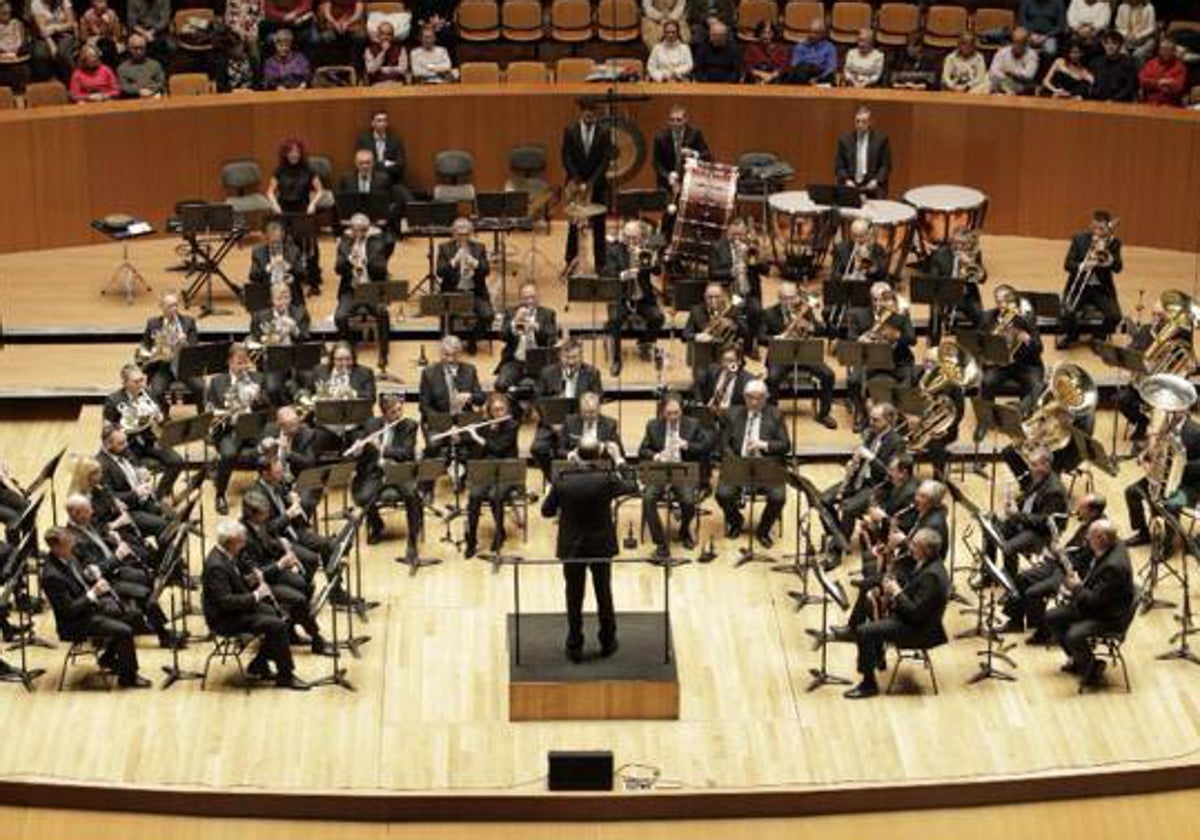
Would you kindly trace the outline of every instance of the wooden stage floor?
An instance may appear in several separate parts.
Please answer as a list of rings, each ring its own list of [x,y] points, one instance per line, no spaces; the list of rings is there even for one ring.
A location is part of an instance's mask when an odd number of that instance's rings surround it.
[[[795,613],[787,593],[797,581],[759,566],[733,568],[736,545],[717,537],[718,559],[710,565],[687,565],[673,574],[672,618],[680,678],[682,716],[675,722],[508,723],[504,627],[512,596],[511,579],[483,563],[456,558],[432,520],[428,548],[447,561],[414,577],[392,562],[401,540],[363,549],[365,594],[383,603],[360,630],[372,636],[361,660],[347,661],[357,693],[328,688],[303,695],[264,689],[247,694],[221,682],[202,693],[194,683],[147,692],[54,691],[63,651],[32,651],[32,664],[50,669],[31,696],[12,685],[0,692],[0,727],[7,739],[0,756],[0,779],[80,780],[86,783],[345,792],[536,793],[544,789],[545,753],[552,749],[612,749],[618,762],[661,767],[664,784],[690,790],[764,790],[928,780],[961,780],[1193,762],[1200,741],[1195,672],[1190,665],[1155,661],[1177,625],[1166,609],[1138,618],[1127,646],[1134,692],[1115,689],[1079,698],[1074,681],[1059,674],[1060,653],[1022,645],[1016,649],[1018,683],[968,686],[981,644],[976,640],[955,641],[933,653],[942,695],[931,696],[925,674],[909,666],[897,696],[852,704],[831,687],[806,694],[810,669],[819,663],[805,630],[819,625],[819,607]],[[120,249],[101,247],[0,257],[4,326],[140,326],[154,300],[143,294],[132,307],[98,294]],[[116,345],[65,348],[10,345],[0,353],[0,390],[20,386],[109,387],[132,348]],[[61,445],[73,453],[95,452],[100,409],[89,405],[76,420],[0,423],[0,452],[24,481]],[[990,238],[985,243],[992,277],[1030,288],[1058,288],[1064,243]],[[1129,309],[1138,289],[1195,288],[1196,256],[1129,248],[1122,288]],[[623,565],[615,576],[616,603],[621,610],[653,611],[663,601],[660,571]],[[561,609],[561,575],[549,569],[524,573],[524,606],[534,612]],[[550,555],[555,527],[534,514],[528,542],[511,535],[508,546],[533,558]],[[1135,477],[1127,463],[1119,480],[1097,476],[1119,524],[1126,526],[1121,488]],[[170,242],[135,243],[132,255],[144,269],[171,262]],[[624,407],[626,445],[636,446],[649,404]],[[392,273],[413,278],[423,250],[406,244]],[[852,677],[853,647],[831,646],[830,670]],[[157,678],[168,656],[142,642],[143,672]],[[804,473],[821,487],[840,478],[840,467],[805,466]],[[302,676],[321,677],[329,661],[303,653],[298,656]],[[986,499],[990,484],[973,475],[963,484],[974,499]],[[794,527],[789,503],[779,554],[793,544]],[[329,315],[335,282],[328,279],[316,317]],[[965,630],[973,620],[954,611],[947,616],[950,631]],[[206,645],[182,653],[184,666],[199,666]],[[682,377],[682,343],[674,344],[672,377]],[[1113,416],[1103,412],[1097,434],[1107,441]],[[705,518],[704,535],[721,528],[720,513]],[[806,445],[819,427],[801,420]],[[490,518],[483,517],[481,545],[491,537]],[[38,630],[52,637],[51,620],[42,615]],[[631,378],[651,383],[650,370],[641,367]],[[157,290],[169,275],[149,271]],[[1166,585],[1162,594],[1177,598],[1178,587]],[[851,439],[844,422],[835,439]]]

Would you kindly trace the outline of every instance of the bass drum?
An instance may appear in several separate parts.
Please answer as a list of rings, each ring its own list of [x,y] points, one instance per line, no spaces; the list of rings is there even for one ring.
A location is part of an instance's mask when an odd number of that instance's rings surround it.
[[[603,128],[612,132],[614,144],[614,153],[609,165],[608,177],[611,183],[622,184],[633,179],[646,163],[647,147],[644,135],[635,122],[619,115],[601,117],[600,124]]]
[[[702,262],[707,261],[712,246],[725,236],[734,214],[739,170],[734,166],[690,160],[685,165],[677,206],[677,214],[670,246],[671,256]]]

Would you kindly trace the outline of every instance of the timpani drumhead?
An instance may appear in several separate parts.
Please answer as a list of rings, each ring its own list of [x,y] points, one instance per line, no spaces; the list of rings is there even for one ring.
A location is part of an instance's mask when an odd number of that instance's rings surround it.
[[[956,185],[942,185],[923,186],[910,189],[904,195],[904,200],[918,209],[928,209],[945,211],[966,210],[973,209],[985,203],[987,199],[983,192],[974,188]]]
[[[771,211],[787,215],[814,215],[827,211],[829,206],[814,204],[807,190],[781,192],[772,194],[767,198]]]

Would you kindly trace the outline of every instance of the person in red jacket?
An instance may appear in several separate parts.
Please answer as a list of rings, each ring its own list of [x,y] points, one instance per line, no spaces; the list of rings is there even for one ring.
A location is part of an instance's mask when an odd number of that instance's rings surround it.
[[[1143,99],[1146,103],[1156,105],[1181,106],[1186,85],[1187,71],[1183,62],[1178,58],[1174,42],[1164,38],[1160,42],[1156,56],[1145,63],[1139,74],[1139,81]]]
[[[71,101],[78,102],[103,101],[117,98],[120,94],[120,87],[117,79],[111,68],[101,62],[99,49],[91,45],[86,45],[80,50],[78,63],[71,76],[69,90]]]

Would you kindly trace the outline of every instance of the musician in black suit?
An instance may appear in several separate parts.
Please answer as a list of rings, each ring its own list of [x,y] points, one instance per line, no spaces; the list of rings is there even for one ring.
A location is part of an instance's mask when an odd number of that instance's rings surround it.
[[[468,444],[469,460],[497,460],[514,459],[518,457],[518,437],[519,424],[511,415],[508,399],[502,394],[494,393],[488,399],[485,405],[485,420],[498,421],[495,425],[470,430]],[[491,551],[498,554],[502,548],[506,535],[503,516],[504,501],[515,492],[523,492],[524,488],[511,485],[498,486],[471,487],[469,491],[465,540],[465,556],[469,558],[476,554],[478,527],[483,505],[486,501],[492,512],[494,527]]]
[[[226,493],[236,461],[240,457],[254,457],[257,441],[242,439],[237,432],[236,416],[247,412],[269,408],[264,380],[261,374],[250,369],[249,355],[244,345],[235,343],[230,345],[228,353],[228,371],[214,376],[210,381],[205,401],[208,411],[221,412],[226,419],[211,432],[217,448],[218,457],[214,480],[217,512],[223,515],[228,513]]]
[[[1010,578],[1015,578],[1019,570],[1019,557],[1024,554],[1034,554],[1045,548],[1051,537],[1051,517],[1055,519],[1054,527],[1065,523],[1068,507],[1068,496],[1065,488],[1053,469],[1053,457],[1046,449],[1037,449],[1029,455],[1029,486],[1014,498],[1006,500],[1004,515],[998,530],[1004,541],[999,547],[989,538],[985,538],[985,551],[993,560],[998,549],[1003,553],[1005,568]]]
[[[898,412],[889,402],[872,405],[868,413],[868,424],[862,435],[862,442],[853,452],[843,480],[822,492],[822,501],[838,520],[844,537],[849,538],[858,519],[869,507],[875,488],[887,480],[889,467],[895,457],[904,453],[905,440],[896,430]],[[833,544],[824,565],[827,571],[831,571],[841,564],[841,552]]]
[[[887,281],[889,276],[888,253],[876,240],[871,223],[866,218],[856,218],[850,224],[850,236],[841,240],[834,246],[831,267],[828,279],[832,281],[852,281],[873,282]]]
[[[1091,636],[1105,632],[1119,630],[1130,618],[1136,591],[1127,547],[1118,538],[1115,526],[1107,519],[1094,521],[1088,528],[1087,540],[1094,558],[1091,568],[1084,577],[1073,569],[1066,574],[1064,584],[1071,595],[1068,603],[1046,613],[1046,623],[1051,635],[1058,640],[1070,659],[1064,670],[1079,675],[1084,685],[1098,684],[1106,663],[1095,658],[1088,640]]]
[[[912,348],[916,341],[916,335],[910,312],[902,308],[892,287],[884,282],[875,282],[871,288],[872,307],[868,309],[855,307],[849,310],[848,339],[869,344],[887,343],[891,345],[891,369],[866,369],[860,365],[851,366],[848,375],[848,392],[858,418],[865,418],[866,401],[864,393],[866,381],[877,379],[889,380],[900,385],[908,385],[912,379],[914,360]]]
[[[948,641],[942,622],[950,588],[950,580],[942,559],[943,545],[941,537],[931,529],[924,528],[917,531],[910,541],[915,567],[912,577],[906,584],[901,584],[897,578],[889,575],[882,580],[878,616],[854,628],[853,634],[857,649],[857,669],[862,677],[860,683],[845,693],[847,699],[862,699],[879,694],[875,673],[885,666],[884,643],[891,642],[900,647],[932,648]]]
[[[891,166],[890,146],[887,135],[872,128],[870,108],[861,104],[854,112],[854,130],[838,137],[834,170],[838,184],[856,188],[867,198],[886,198]]]
[[[913,509],[910,516],[898,516],[891,521],[892,527],[888,535],[887,542],[890,553],[901,558],[901,567],[905,567],[904,558],[911,560],[911,536],[923,528],[935,532],[941,540],[940,557],[944,560],[950,546],[948,520],[945,504],[946,486],[938,481],[929,479],[920,482],[912,498]],[[875,570],[870,557],[864,557],[864,574],[871,575]],[[906,578],[912,567],[908,567],[903,570]],[[894,461],[900,460],[908,456],[898,456]]]
[[[624,449],[620,435],[620,430],[616,419],[600,414],[600,394],[588,392],[580,396],[578,413],[569,415],[565,418],[562,432],[558,441],[557,458],[570,458],[584,440],[591,438],[597,439],[601,445],[607,448],[611,443],[624,457]]]
[[[101,467],[104,484],[130,515],[137,527],[146,536],[157,537],[168,527],[168,518],[164,509],[154,496],[152,485],[139,474],[137,461],[133,458],[126,435],[119,426],[105,425],[101,437],[101,448],[97,455],[97,461]]]
[[[334,344],[330,357],[330,363],[318,368],[315,375],[315,385],[318,390],[336,394],[341,399],[375,400],[377,392],[376,374],[372,369],[358,363],[356,353],[352,342],[343,340]]]
[[[170,386],[179,380],[177,363],[179,348],[199,344],[198,332],[195,319],[179,313],[179,297],[175,292],[167,291],[160,296],[161,315],[147,319],[137,354],[139,359],[143,359],[142,368],[147,377],[150,393],[166,413],[169,407],[166,397]],[[199,377],[191,377],[185,382],[190,400],[198,405],[203,395],[203,380]],[[161,336],[163,351],[169,350],[171,355],[169,359],[156,358],[154,354]]]
[[[944,307],[938,322],[939,327],[946,327],[949,315],[953,312],[955,326],[965,324],[975,327],[981,322],[983,311],[979,288],[987,279],[987,271],[983,264],[977,232],[963,229],[955,233],[947,243],[943,243],[930,254],[925,270],[930,276],[943,279],[956,279],[963,282],[963,295],[953,305]],[[931,332],[930,345],[938,344],[941,336]]]
[[[602,449],[596,438],[587,438],[578,448],[578,465],[558,475],[542,505],[541,512],[544,517],[559,517],[556,556],[562,561],[565,581],[568,630],[565,646],[566,655],[572,662],[579,663],[583,658],[583,605],[588,571],[591,571],[599,621],[599,639],[602,656],[610,656],[618,650],[617,625],[611,590],[611,560],[619,551],[612,505],[618,496],[636,492],[636,483],[624,480],[618,472],[606,469],[599,462]]]
[[[300,382],[305,379],[304,373],[298,372],[294,377],[288,372],[267,369],[265,348],[271,346],[291,346],[309,341],[311,321],[305,306],[293,303],[291,288],[283,282],[271,285],[271,301],[269,307],[254,312],[251,318],[248,341],[263,346],[262,364],[269,398],[275,405],[290,402],[292,392],[298,390]],[[311,380],[311,373],[306,377]]]
[[[779,302],[762,312],[760,342],[769,347],[770,341],[776,338],[810,339],[819,337],[824,333],[815,308],[806,301],[802,301],[796,284],[790,281],[782,281],[779,287]],[[818,383],[819,398],[816,421],[828,429],[837,429],[837,423],[831,416],[835,375],[831,368],[824,361],[811,365],[795,366],[796,373],[812,375]],[[766,382],[776,401],[780,399],[783,384],[790,379],[794,367],[774,362],[768,354]]]
[[[761,329],[761,321],[763,312],[762,295],[762,279],[770,269],[769,263],[761,258],[757,241],[751,237],[744,219],[738,217],[731,222],[726,233],[711,246],[708,255],[708,274],[710,279],[727,286],[734,300],[744,315],[749,334],[745,349],[749,355],[754,353]]]
[[[1093,215],[1088,229],[1073,235],[1064,263],[1067,278],[1062,301],[1061,320],[1061,332],[1055,345],[1060,349],[1068,348],[1078,340],[1079,330],[1078,318],[1085,307],[1098,309],[1103,319],[1092,335],[1096,340],[1105,341],[1116,329],[1122,318],[1115,283],[1115,276],[1123,270],[1120,239],[1114,235],[1115,221],[1106,210],[1096,210]],[[1074,307],[1070,306],[1068,295],[1074,296],[1085,280]]]
[[[343,175],[338,184],[338,194],[375,195],[387,197],[391,194],[392,184],[390,177],[382,170],[375,168],[374,154],[371,150],[361,148],[355,151],[354,162],[354,170]]]
[[[496,370],[495,389],[501,393],[507,393],[520,385],[523,394],[532,393],[535,384],[526,367],[526,356],[529,349],[552,347],[559,338],[559,329],[554,309],[540,305],[537,284],[527,281],[519,289],[519,304],[505,312],[501,332],[504,344],[499,365]]]
[[[1002,392],[1019,394],[1022,413],[1028,414],[1037,396],[1042,390],[1045,371],[1042,359],[1043,346],[1038,333],[1035,315],[1022,312],[1020,300],[1012,286],[998,285],[993,292],[997,307],[984,312],[980,325],[980,332],[1005,335],[1011,342],[1011,356],[1008,364],[1000,366],[986,366],[980,387],[981,397],[992,400]],[[978,427],[975,433],[978,442],[986,432]]]
[[[1013,581],[1017,590],[1007,598],[1003,608],[1008,619],[1000,632],[1021,633],[1028,627],[1034,631],[1029,640],[1029,644],[1049,644],[1052,640],[1045,622],[1047,601],[1061,590],[1066,578],[1065,566],[1069,566],[1081,578],[1086,578],[1094,559],[1087,538],[1088,529],[1092,523],[1105,517],[1106,499],[1098,494],[1088,494],[1078,501],[1075,508],[1075,515],[1080,524],[1067,540],[1059,547],[1050,546],[1037,563],[1019,572]]]
[[[915,461],[908,453],[895,456],[888,465],[886,479],[874,488],[868,508],[858,522],[860,539],[865,551],[871,546],[885,540],[892,528],[896,528],[905,533],[911,533],[917,516],[915,498],[919,483],[914,476]]]
[[[690,157],[700,161],[711,161],[711,153],[703,132],[689,124],[686,108],[676,103],[669,110],[667,126],[655,133],[652,146],[652,156],[657,188],[668,192],[672,199],[677,198],[682,182],[686,160]],[[667,213],[663,219],[663,234],[669,240],[672,235],[675,218],[675,213]]]
[[[94,574],[89,580],[84,568],[72,553],[74,538],[65,528],[54,527],[45,535],[49,552],[41,569],[41,585],[54,614],[58,636],[65,641],[80,641],[91,638],[104,640],[104,650],[99,657],[100,665],[115,672],[122,687],[147,688],[152,684],[138,673],[139,666],[134,639],[133,621],[121,599],[102,575]]]
[[[305,511],[298,494],[294,493],[286,477],[284,462],[273,452],[260,457],[258,477],[250,489],[258,494],[269,503],[269,517],[266,524],[273,537],[288,539],[292,551],[301,562],[306,579],[311,581],[316,571],[328,561],[332,551],[332,541],[316,533],[309,521],[309,514]]]
[[[712,443],[708,431],[694,418],[683,415],[682,398],[676,394],[669,394],[662,400],[658,417],[647,422],[643,439],[637,453],[641,462],[660,461],[669,463],[694,462],[706,466]],[[656,547],[656,555],[661,558],[669,557],[668,539],[657,504],[668,493],[668,488],[647,486],[643,491],[643,514]],[[691,527],[696,515],[699,487],[683,485],[669,488],[678,501],[680,509],[680,526],[678,535],[684,548],[691,551],[697,545]]]
[[[617,241],[608,245],[604,251],[604,260],[599,269],[606,278],[622,280],[622,295],[620,300],[609,304],[606,330],[609,334],[610,372],[613,377],[619,376],[622,368],[621,337],[629,320],[634,316],[641,318],[647,333],[662,329],[665,320],[651,276],[659,270],[653,250],[647,244],[645,223],[631,219],[623,225],[621,235]],[[638,336],[639,344],[644,347],[652,343],[644,332]]]
[[[458,414],[474,406],[481,406],[486,400],[474,365],[462,360],[462,342],[454,336],[445,336],[439,344],[440,359],[423,370],[419,386],[419,399],[422,415],[439,414]]]
[[[283,406],[276,411],[275,421],[265,427],[260,448],[271,457],[280,459],[284,467],[286,480],[294,482],[304,471],[317,466],[320,450],[320,439],[317,431],[304,423],[296,409],[291,406]],[[321,493],[320,488],[302,492],[302,504],[310,516],[315,512]]]
[[[249,283],[269,285],[275,282],[286,282],[291,286],[294,300],[304,301],[302,282],[307,269],[304,255],[299,246],[287,236],[283,224],[277,221],[270,221],[264,228],[265,242],[253,248],[248,278]]]
[[[1161,297],[1152,304],[1150,322],[1130,328],[1129,350],[1145,353],[1160,337],[1164,339],[1170,335],[1185,348],[1193,348],[1194,336],[1192,317],[1183,308],[1182,293],[1165,293],[1175,296],[1177,303],[1175,314],[1169,315]],[[1118,386],[1116,401],[1118,409],[1131,425],[1130,438],[1137,443],[1145,440],[1150,418],[1146,404],[1133,384]]]
[[[163,418],[160,403],[155,401],[146,385],[145,373],[134,364],[127,364],[121,368],[122,388],[106,396],[102,413],[106,424],[118,427],[126,431],[129,447],[138,464],[152,464],[158,467],[160,473],[154,495],[161,500],[171,495],[176,481],[183,468],[183,459],[172,450],[160,446],[153,427],[155,420]]]
[[[216,544],[205,559],[202,577],[202,607],[206,623],[212,633],[224,636],[247,634],[264,636],[261,646],[246,670],[249,675],[262,679],[274,679],[276,686],[297,690],[308,690],[310,685],[296,676],[289,641],[288,622],[261,573],[256,573],[253,585],[244,577],[238,561],[247,544],[246,529],[241,523],[224,520],[217,524]],[[270,663],[274,663],[277,671],[271,672]]]
[[[718,282],[709,282],[705,288],[704,301],[692,306],[683,330],[683,338],[686,343],[697,342],[722,346],[733,344],[745,349],[750,344],[751,330],[743,310],[733,303],[726,288]],[[724,331],[724,335],[714,334],[719,330]]]
[[[580,119],[564,129],[561,148],[562,162],[569,184],[577,185],[584,193],[583,200],[598,204],[606,204],[608,199],[607,170],[613,151],[610,133],[599,121],[599,114],[596,104],[582,99]],[[604,264],[605,248],[605,213],[594,215],[588,222],[591,228],[594,263],[597,270]],[[575,225],[571,225],[568,232],[565,259],[568,266],[574,262],[578,253],[578,235]]]
[[[363,427],[362,436],[350,447],[349,456],[357,458],[355,474],[351,484],[351,495],[356,505],[365,512],[369,544],[376,544],[382,539],[385,526],[378,509],[379,503],[399,499],[405,508],[407,525],[407,552],[410,557],[416,557],[418,541],[423,527],[423,510],[421,500],[414,485],[385,484],[385,467],[390,463],[407,463],[416,460],[417,423],[403,416],[404,403],[401,395],[386,393],[379,397],[380,416],[371,418]]]
[[[472,295],[472,315],[467,317],[451,316],[451,326],[466,337],[466,349],[469,354],[475,354],[477,341],[485,336],[490,329],[494,318],[494,310],[487,284],[490,268],[486,248],[482,243],[472,238],[474,227],[469,219],[460,216],[452,224],[452,239],[439,245],[437,250],[436,271],[439,281],[439,291],[444,294],[451,293]]]
[[[357,287],[370,283],[386,282],[388,278],[388,262],[393,246],[389,236],[374,229],[366,214],[356,213],[351,217],[348,230],[338,241],[335,266],[339,279],[337,306],[334,316],[339,338],[351,340],[351,319],[355,316],[374,317],[378,326],[381,366],[386,366],[390,341],[390,315],[386,303],[375,306],[354,303],[354,292]]]
[[[539,398],[558,398],[577,399],[585,393],[603,394],[603,388],[600,370],[583,362],[583,348],[576,339],[570,339],[560,348],[560,362],[549,365],[542,370],[537,383],[537,394]],[[530,448],[531,455],[549,483],[553,458],[559,447],[558,439],[562,431],[562,423],[552,424],[545,418],[539,417],[539,424]]]
[[[744,387],[745,406],[731,408],[726,415],[723,429],[721,450],[724,456],[743,459],[757,457],[772,458],[780,462],[791,452],[791,442],[781,414],[776,408],[767,404],[767,385],[760,380],[753,380]],[[786,487],[764,488],[750,488],[752,492],[763,492],[767,498],[756,531],[757,540],[768,550],[774,545],[771,531],[781,515],[786,499]],[[721,483],[716,492],[716,499],[724,512],[726,525],[726,536],[732,538],[740,536],[744,523],[741,507],[742,488]]]
[[[731,345],[722,349],[717,360],[698,373],[693,389],[695,401],[708,407],[718,416],[722,416],[732,408],[745,405],[745,388],[753,378],[745,369],[742,354],[736,346]]]
[[[1178,444],[1182,449],[1183,468],[1177,490],[1162,501],[1167,508],[1175,511],[1187,505],[1193,505],[1200,501],[1200,423],[1180,411],[1174,414],[1164,425],[1161,431],[1150,440],[1147,447],[1139,456],[1139,465],[1143,470],[1147,469],[1149,459],[1160,453],[1160,448],[1176,437]],[[1124,492],[1132,533],[1127,545],[1135,547],[1151,544],[1150,533],[1146,515],[1147,498],[1151,493],[1150,481],[1144,475],[1140,480],[1126,487]]]

